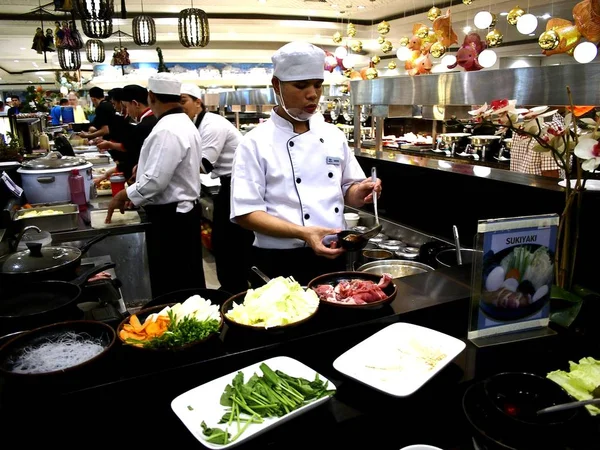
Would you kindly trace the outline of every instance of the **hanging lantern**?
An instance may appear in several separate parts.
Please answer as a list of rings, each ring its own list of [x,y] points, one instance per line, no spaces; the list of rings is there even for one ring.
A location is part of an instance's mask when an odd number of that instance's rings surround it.
[[[393,70],[397,68],[397,65],[395,61],[390,61],[388,64],[388,69]]]
[[[347,28],[347,36],[350,37],[355,37],[357,31],[355,25],[351,23],[348,23]]]
[[[428,19],[433,22],[435,19],[441,16],[442,12],[440,9],[434,6],[428,11],[427,15]]]
[[[522,9],[517,5],[516,7],[510,10],[507,16],[507,22],[511,25],[516,25],[519,18],[525,14],[525,11]]]
[[[382,22],[378,24],[377,29],[378,33],[383,36],[384,35],[386,35],[390,30],[390,24],[384,20]]]
[[[107,38],[111,36],[113,32],[113,28],[112,19],[105,19],[93,20],[82,20],[82,28],[85,35],[91,38],[98,39],[103,39]]]
[[[79,51],[77,50],[74,51],[69,49],[63,48],[59,48],[58,51],[59,64],[62,69],[70,71],[79,70],[81,66],[81,61]]]
[[[391,50],[392,52],[393,47],[392,43],[388,40],[387,40],[382,44],[381,49],[384,53],[389,53]]]
[[[371,60],[374,64],[378,64],[381,60],[379,56],[377,55],[376,55],[372,57]]]
[[[339,44],[341,43],[343,39],[341,33],[339,32],[335,32],[332,38],[334,43]]]
[[[86,44],[86,52],[87,58],[90,63],[100,63],[104,62],[105,58],[105,53],[104,44],[99,40],[93,39],[89,39]]]
[[[486,36],[486,42],[489,47],[496,47],[503,43],[503,35],[496,29],[492,29]]]
[[[179,14],[178,23],[179,37],[180,43],[185,47],[204,47],[210,42],[210,36],[208,18],[204,11],[196,8],[183,9]]]
[[[114,13],[114,0],[77,0],[76,5],[82,20],[88,20],[111,19]]]
[[[155,22],[153,18],[149,16],[145,15],[141,15],[135,17],[132,22],[132,27],[133,39],[135,44],[141,46],[150,46],[156,44],[156,31]]]

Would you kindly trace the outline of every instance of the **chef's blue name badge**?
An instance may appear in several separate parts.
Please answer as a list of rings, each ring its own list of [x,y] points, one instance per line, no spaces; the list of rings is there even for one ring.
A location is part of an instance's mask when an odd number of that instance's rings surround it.
[[[338,157],[327,156],[326,159],[326,164],[329,165],[339,166],[341,163],[341,159]]]

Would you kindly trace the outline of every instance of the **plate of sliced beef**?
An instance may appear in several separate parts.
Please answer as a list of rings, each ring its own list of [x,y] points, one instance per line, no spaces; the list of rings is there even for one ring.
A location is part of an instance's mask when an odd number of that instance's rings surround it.
[[[349,272],[337,272],[319,276],[309,282],[308,288],[316,291],[322,305],[359,309],[369,309],[378,308],[393,301],[397,293],[397,288],[393,282],[390,274],[379,275],[362,272],[347,271]]]

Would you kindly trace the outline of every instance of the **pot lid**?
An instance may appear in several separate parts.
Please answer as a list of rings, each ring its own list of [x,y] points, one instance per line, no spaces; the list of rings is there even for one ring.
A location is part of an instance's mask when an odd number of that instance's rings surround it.
[[[88,162],[83,157],[71,156],[63,156],[58,152],[51,152],[46,156],[34,159],[23,163],[21,168],[32,170],[57,169],[84,165]]]
[[[57,269],[70,263],[75,261],[81,257],[81,250],[75,247],[59,246],[44,246],[43,248],[41,243],[32,243],[27,243],[28,250],[17,252],[12,254],[0,261],[0,273],[5,274],[26,274]]]

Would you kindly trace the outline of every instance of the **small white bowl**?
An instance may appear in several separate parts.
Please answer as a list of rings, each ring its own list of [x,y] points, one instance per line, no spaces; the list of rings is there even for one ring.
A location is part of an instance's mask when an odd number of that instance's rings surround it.
[[[415,444],[417,445],[412,445],[405,447],[399,450],[443,450],[443,449],[436,447],[428,445],[420,444]]]
[[[346,228],[351,228],[357,226],[361,217],[358,214],[354,213],[344,213],[344,217],[346,224]]]

